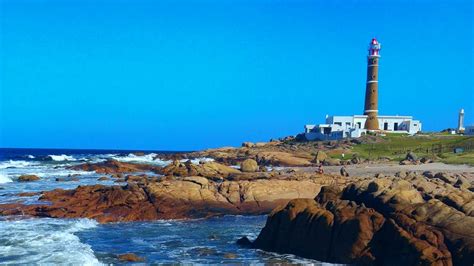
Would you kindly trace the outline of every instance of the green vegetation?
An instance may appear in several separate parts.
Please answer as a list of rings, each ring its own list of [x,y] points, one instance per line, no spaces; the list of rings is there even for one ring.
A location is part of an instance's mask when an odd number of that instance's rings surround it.
[[[385,136],[377,137],[370,141],[365,141],[361,144],[353,146],[351,154],[356,154],[362,158],[374,159],[381,158],[387,158],[393,160],[401,160],[405,158],[407,152],[412,151],[419,157],[425,157],[448,163],[459,164],[467,164],[474,165],[474,137],[461,136],[438,134],[432,134],[411,136],[395,134],[388,134]],[[465,151],[461,153],[454,153],[454,148],[461,148]]]

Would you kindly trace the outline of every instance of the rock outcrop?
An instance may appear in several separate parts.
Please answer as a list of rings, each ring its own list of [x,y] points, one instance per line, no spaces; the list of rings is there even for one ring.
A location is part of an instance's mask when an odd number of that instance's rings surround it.
[[[176,176],[180,177],[189,176],[200,176],[218,180],[220,180],[228,177],[232,174],[237,174],[242,173],[236,169],[219,163],[213,162],[202,162],[198,164],[194,164],[189,160],[185,162],[181,162],[176,160],[161,170],[161,174],[168,176]]]
[[[116,174],[136,172],[151,172],[160,173],[162,168],[157,166],[146,164],[140,164],[121,162],[114,160],[106,160],[108,161],[97,163],[86,163],[69,167],[69,169],[75,170],[90,171],[95,171],[96,173],[107,174]]]
[[[22,175],[18,177],[18,181],[21,182],[25,182],[36,181],[40,180],[40,177],[39,177],[35,175]]]
[[[286,206],[275,209],[269,216],[265,226],[252,246],[264,250],[285,253],[290,253],[327,262],[358,264],[403,265],[472,265],[474,261],[474,235],[473,194],[470,190],[456,188],[442,179],[455,182],[447,177],[430,178],[420,175],[408,175],[404,178],[394,177],[360,180],[344,187],[342,191],[336,186],[323,187],[315,199],[298,199],[290,201]]]
[[[123,186],[106,186],[102,185],[82,186],[72,190],[57,189],[43,193],[39,200],[46,204],[34,205],[8,204],[0,205],[0,214],[7,215],[16,215],[20,214],[43,217],[68,218],[91,218],[103,223],[110,222],[167,219],[202,218],[227,214],[268,214],[275,206],[284,205],[290,200],[296,198],[311,198],[318,193],[322,185],[332,184],[337,177],[323,175],[315,177],[309,177],[292,172],[289,177],[284,178],[243,180],[239,181],[222,181],[216,182],[212,179],[199,176],[191,176],[179,178],[165,178],[159,181],[150,181],[144,182],[140,179],[134,180]]]

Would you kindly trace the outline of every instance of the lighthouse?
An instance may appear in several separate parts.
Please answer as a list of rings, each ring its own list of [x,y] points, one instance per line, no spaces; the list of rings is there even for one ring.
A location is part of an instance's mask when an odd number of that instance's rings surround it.
[[[369,45],[367,61],[367,76],[366,89],[365,102],[364,115],[367,115],[367,118],[365,122],[364,128],[368,130],[379,130],[379,124],[377,116],[378,114],[378,66],[380,55],[381,44],[373,37]]]
[[[463,133],[465,129],[464,126],[464,109],[462,109],[459,111],[458,122],[458,130],[457,128],[458,133]]]

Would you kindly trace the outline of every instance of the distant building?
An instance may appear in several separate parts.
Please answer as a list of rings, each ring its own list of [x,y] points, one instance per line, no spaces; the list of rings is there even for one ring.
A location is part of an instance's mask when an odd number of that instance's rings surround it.
[[[474,125],[469,125],[471,126],[466,126],[464,130],[464,135],[474,136]]]
[[[305,137],[309,140],[335,140],[345,138],[359,138],[362,134],[367,132],[367,130],[362,128],[367,119],[367,115],[354,115],[352,116],[327,116],[326,119],[325,124],[311,125],[305,125]],[[381,116],[377,116],[379,126],[378,130],[396,133],[404,133],[413,135],[422,130],[422,125],[419,120],[415,120],[410,116]]]
[[[414,120],[412,116],[382,116],[378,115],[378,67],[380,55],[381,44],[374,38],[369,45],[369,51],[367,65],[367,73],[366,92],[364,108],[364,115],[340,116],[327,116],[325,124],[309,125],[305,125],[305,130],[304,134],[307,140],[335,140],[345,138],[357,138],[369,131],[377,131],[399,133],[415,134],[421,131],[422,125],[419,120]]]

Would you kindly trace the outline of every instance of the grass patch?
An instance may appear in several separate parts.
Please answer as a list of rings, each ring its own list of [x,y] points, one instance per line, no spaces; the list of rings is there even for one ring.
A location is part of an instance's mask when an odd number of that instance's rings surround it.
[[[474,155],[474,137],[449,135],[432,134],[424,135],[412,136],[393,134],[388,134],[385,136],[381,137],[380,141],[375,143],[367,143],[353,146],[352,152],[362,158],[371,159],[376,159],[384,157],[394,160],[402,160],[409,151],[413,152],[419,157],[426,157],[430,158],[441,157],[442,161],[449,163],[472,163]],[[464,148],[465,152],[460,154],[453,154],[453,148],[460,147]]]

